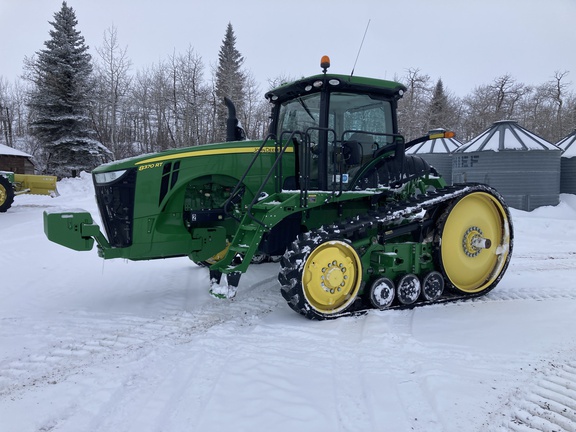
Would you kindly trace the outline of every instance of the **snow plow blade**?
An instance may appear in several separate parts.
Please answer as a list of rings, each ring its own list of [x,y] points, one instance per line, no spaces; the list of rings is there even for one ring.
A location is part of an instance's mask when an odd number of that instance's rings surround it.
[[[14,174],[15,195],[23,194],[26,193],[40,195],[49,195],[53,197],[60,195],[57,190],[57,177],[44,175],[36,175]]]
[[[48,240],[77,251],[88,251],[92,249],[94,244],[93,234],[95,230],[100,233],[99,226],[94,224],[90,213],[82,211],[54,212],[44,211],[44,230]]]

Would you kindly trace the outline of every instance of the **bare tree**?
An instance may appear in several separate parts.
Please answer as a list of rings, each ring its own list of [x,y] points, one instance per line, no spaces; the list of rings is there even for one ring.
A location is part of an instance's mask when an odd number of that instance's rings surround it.
[[[153,81],[150,69],[145,69],[138,72],[133,82],[132,90],[130,96],[132,134],[132,138],[135,144],[134,151],[138,153],[148,153],[154,151],[151,113],[152,107],[151,85]]]
[[[550,97],[556,108],[556,126],[554,136],[554,140],[555,142],[561,139],[568,131],[564,129],[563,118],[563,114],[565,94],[568,86],[564,79],[568,75],[568,71],[564,71],[562,72],[556,71],[553,80],[549,82],[549,87]]]
[[[526,98],[533,90],[532,88],[516,81],[511,75],[507,74],[493,80],[491,84],[477,86],[471,94],[465,97],[463,101],[466,111],[466,117],[463,123],[464,136],[469,139],[480,133],[496,121],[507,119],[512,119],[517,120],[520,114],[519,107],[521,107]]]
[[[492,97],[494,105],[494,121],[506,119],[511,119],[514,115],[516,105],[523,96],[531,91],[531,89],[523,84],[517,82],[508,73],[494,80],[493,84],[489,85],[488,88],[493,92]]]
[[[425,133],[428,127],[427,116],[426,112],[431,98],[432,90],[430,82],[430,76],[421,73],[419,69],[409,68],[404,78],[400,79],[407,87],[406,93],[399,103],[399,122],[403,133],[407,139],[415,138]]]
[[[10,95],[10,86],[7,81],[0,77],[0,139],[4,139],[5,144],[8,146],[13,147],[12,118],[13,111],[11,105],[12,103]]]
[[[203,86],[203,76],[204,66],[201,57],[195,53],[193,48],[189,46],[186,52],[177,56],[173,55],[170,59],[170,71],[172,88],[170,93],[176,141],[177,146],[188,146],[200,144],[201,126],[202,123],[200,117],[202,110],[202,105],[206,102],[205,98],[206,92]]]
[[[113,25],[104,33],[103,44],[95,49],[101,58],[95,68],[98,86],[98,104],[94,107],[93,119],[99,138],[114,154],[117,159],[123,152],[120,148],[118,125],[118,119],[121,107],[130,88],[131,78],[129,74],[131,63],[127,55],[127,47],[121,48],[118,41],[117,30]]]
[[[245,130],[247,137],[251,139],[263,139],[268,133],[268,128],[270,117],[270,105],[263,96],[259,86],[252,74],[246,72],[246,85],[244,109],[240,115],[241,123]]]

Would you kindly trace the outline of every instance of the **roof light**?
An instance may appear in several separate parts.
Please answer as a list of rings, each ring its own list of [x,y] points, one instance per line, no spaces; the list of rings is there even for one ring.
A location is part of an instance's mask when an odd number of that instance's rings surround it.
[[[337,79],[331,79],[328,81],[330,85],[335,86],[339,85],[340,83],[341,82]]]
[[[313,85],[315,88],[319,88],[323,85],[323,81],[322,80],[318,80],[314,82]]]
[[[325,56],[322,56],[320,65],[323,70],[323,73],[326,73],[328,68],[330,67],[330,59],[327,55],[323,55]]]

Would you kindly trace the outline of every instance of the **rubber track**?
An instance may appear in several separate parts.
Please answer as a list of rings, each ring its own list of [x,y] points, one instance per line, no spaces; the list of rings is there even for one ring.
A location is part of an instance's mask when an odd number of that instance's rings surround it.
[[[392,203],[375,211],[349,219],[340,223],[327,226],[300,235],[291,245],[281,259],[281,268],[278,278],[281,285],[281,293],[292,309],[310,319],[330,319],[348,316],[360,315],[374,309],[372,305],[360,297],[344,312],[329,315],[321,314],[311,308],[304,299],[300,297],[297,286],[301,267],[305,258],[314,246],[324,241],[362,238],[368,230],[379,224],[386,226],[393,226],[406,219],[414,219],[420,213],[448,203],[472,192],[486,192],[504,201],[500,194],[488,185],[467,183],[450,186],[421,195],[402,202]],[[428,301],[420,299],[411,305],[395,304],[386,309],[407,309],[434,304],[441,304],[480,297],[490,291],[499,281],[505,272],[508,262],[490,288],[477,293],[467,294],[458,293],[445,289],[442,298],[435,301]],[[512,248],[512,225],[511,229],[510,246]]]

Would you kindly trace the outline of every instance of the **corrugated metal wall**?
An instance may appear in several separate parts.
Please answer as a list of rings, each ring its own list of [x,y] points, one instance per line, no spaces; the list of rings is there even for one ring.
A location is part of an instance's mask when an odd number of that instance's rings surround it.
[[[425,160],[436,169],[448,184],[452,184],[452,154],[444,153],[420,153],[415,155],[418,156]]]
[[[561,161],[561,166],[560,189],[560,193],[576,194],[576,157],[567,158],[562,156]]]
[[[560,192],[563,193],[576,194],[576,130],[575,130],[556,144],[564,151],[561,158],[561,171]]]
[[[486,151],[463,153],[457,151],[453,153],[453,183],[472,182],[485,183],[497,189],[503,196],[509,206],[526,211],[530,211],[540,206],[547,205],[555,205],[559,204],[560,182],[560,159],[561,149],[541,151],[537,150],[524,151],[520,150]]]

